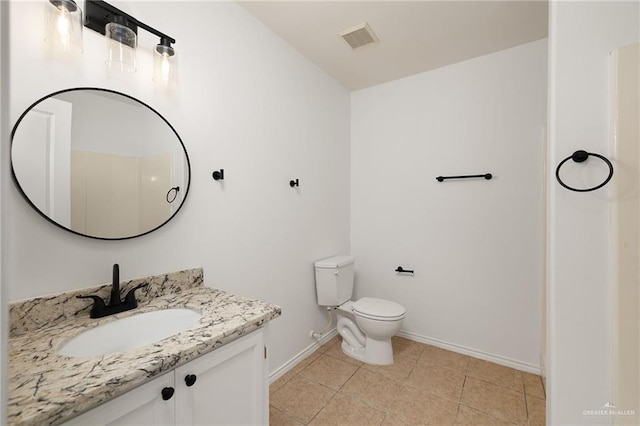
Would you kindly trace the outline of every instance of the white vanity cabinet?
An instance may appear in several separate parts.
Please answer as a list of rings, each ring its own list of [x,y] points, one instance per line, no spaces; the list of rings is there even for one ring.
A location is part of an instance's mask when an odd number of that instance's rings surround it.
[[[250,334],[191,361],[83,414],[68,421],[64,425],[233,425],[268,425],[268,381],[264,329],[258,329]]]

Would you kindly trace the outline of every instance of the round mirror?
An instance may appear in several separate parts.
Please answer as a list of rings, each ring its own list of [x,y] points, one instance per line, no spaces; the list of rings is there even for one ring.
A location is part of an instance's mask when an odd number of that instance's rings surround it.
[[[24,112],[13,129],[11,151],[12,171],[16,184],[28,202],[49,221],[76,234],[98,239],[117,240],[141,236],[162,226],[174,217],[185,201],[190,183],[190,164],[186,150],[179,136],[170,123],[151,107],[133,97],[107,89],[91,88],[75,88],[54,93],[37,101]]]

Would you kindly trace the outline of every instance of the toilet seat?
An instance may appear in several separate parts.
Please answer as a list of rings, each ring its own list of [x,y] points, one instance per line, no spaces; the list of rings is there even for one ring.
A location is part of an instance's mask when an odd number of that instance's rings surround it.
[[[403,319],[406,313],[406,309],[401,305],[397,303],[383,299],[366,297],[365,296],[352,304],[353,313],[358,316],[369,319],[381,321],[395,321]]]

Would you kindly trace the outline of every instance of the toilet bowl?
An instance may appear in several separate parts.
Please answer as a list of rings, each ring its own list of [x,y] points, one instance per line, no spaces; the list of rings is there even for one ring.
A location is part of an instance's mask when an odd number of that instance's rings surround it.
[[[393,349],[390,338],[400,330],[406,311],[402,305],[386,300],[367,296],[352,302],[354,267],[355,259],[351,256],[335,256],[327,259],[320,260],[315,263],[316,277],[316,294],[318,298],[318,305],[336,308],[338,320],[337,328],[342,340],[342,352],[351,357],[368,364],[385,365],[393,364]]]
[[[406,311],[401,305],[387,300],[364,297],[355,302],[349,301],[337,307],[337,330],[343,339],[341,347],[344,354],[366,363],[376,365],[389,365],[394,363],[391,338],[400,330]]]

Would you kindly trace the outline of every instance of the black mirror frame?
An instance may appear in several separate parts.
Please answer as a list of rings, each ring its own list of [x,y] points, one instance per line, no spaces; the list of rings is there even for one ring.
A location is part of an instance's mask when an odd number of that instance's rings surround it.
[[[126,240],[139,237],[148,234],[157,230],[165,225],[174,218],[186,202],[190,187],[191,179],[191,168],[189,156],[185,146],[180,136],[172,125],[157,111],[147,104],[134,97],[121,92],[109,89],[94,87],[78,87],[60,90],[45,96],[32,103],[21,115],[13,127],[11,132],[10,147],[10,157],[12,179],[22,196],[32,208],[48,221],[58,227],[74,234],[92,239],[114,241]],[[12,150],[14,141],[14,137],[19,125],[26,115],[37,105],[44,100],[63,93],[83,90],[92,90],[112,93],[123,96],[144,106],[153,112],[166,123],[177,138],[184,152],[185,156],[188,174],[188,179],[182,202],[171,216],[165,221],[156,227],[145,232],[130,236],[114,238],[101,237],[84,234],[73,230],[62,225],[52,219],[39,209],[29,198],[21,187],[16,175],[13,165]]]

